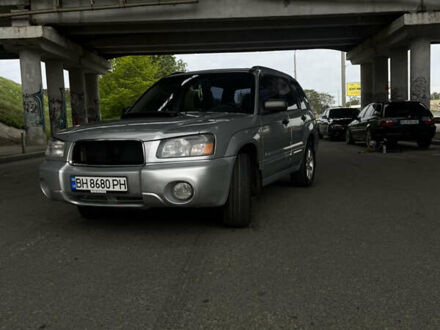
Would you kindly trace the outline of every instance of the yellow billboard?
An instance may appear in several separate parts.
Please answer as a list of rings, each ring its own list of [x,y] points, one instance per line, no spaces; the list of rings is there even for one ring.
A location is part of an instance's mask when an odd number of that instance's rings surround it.
[[[347,83],[347,96],[360,96],[361,94],[361,84],[359,83]]]

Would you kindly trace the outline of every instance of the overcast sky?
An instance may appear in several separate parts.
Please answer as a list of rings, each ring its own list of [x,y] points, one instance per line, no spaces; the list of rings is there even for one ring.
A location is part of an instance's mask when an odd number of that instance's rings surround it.
[[[335,96],[335,101],[339,104],[341,91],[340,52],[329,50],[301,50],[297,52],[297,78],[304,89],[314,89],[320,92],[325,92]],[[275,51],[273,52],[233,53],[211,54],[203,54],[177,55],[177,57],[187,63],[188,70],[196,70],[222,68],[251,67],[258,65],[270,67],[287,73],[293,75],[294,61],[293,51]],[[440,92],[440,45],[433,45],[431,48],[431,90]],[[17,60],[0,60],[0,76],[2,76],[20,83],[21,81],[19,63]],[[347,78],[347,82],[360,82],[360,66],[351,64],[347,62],[346,72]],[[42,64],[43,72],[43,86],[46,87],[44,68]],[[68,75],[65,71],[66,85],[68,87]]]

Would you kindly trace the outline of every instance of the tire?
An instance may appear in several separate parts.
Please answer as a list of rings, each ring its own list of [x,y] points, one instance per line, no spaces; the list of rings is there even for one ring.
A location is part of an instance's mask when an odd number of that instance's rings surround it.
[[[93,220],[93,219],[97,219],[103,216],[103,212],[102,208],[97,207],[85,206],[79,206],[77,207],[80,214],[83,218]]]
[[[243,153],[238,155],[235,163],[231,181],[229,195],[226,203],[223,207],[223,225],[230,227],[247,227],[251,222],[251,174],[250,159],[249,155]]]
[[[422,149],[428,149],[430,147],[432,140],[433,139],[426,138],[422,138],[417,140],[418,147]]]
[[[316,162],[315,153],[313,148],[310,142],[309,142],[306,147],[303,160],[299,170],[291,174],[290,178],[291,180],[291,184],[295,186],[308,187],[312,185],[314,181],[315,174],[316,168]]]
[[[345,137],[346,144],[352,145],[354,144],[354,140],[351,132],[347,127]]]
[[[365,143],[368,149],[370,147],[372,139],[371,131],[368,129],[366,132]]]

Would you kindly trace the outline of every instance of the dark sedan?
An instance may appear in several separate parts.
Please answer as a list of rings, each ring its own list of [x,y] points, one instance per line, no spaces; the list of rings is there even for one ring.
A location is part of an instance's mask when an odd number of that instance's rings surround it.
[[[420,148],[429,148],[436,129],[433,115],[427,107],[421,103],[413,101],[403,101],[401,102],[394,102],[374,103],[370,104],[364,108],[356,119],[348,127],[346,134],[346,142],[350,144],[359,141],[364,141],[369,147],[372,141],[381,142],[385,142],[390,145],[394,145],[399,141],[415,141]]]
[[[323,114],[317,119],[319,135],[322,138],[327,136],[329,140],[333,140],[337,138],[344,138],[346,129],[348,124],[354,120],[359,114],[359,110],[352,108],[332,108],[325,110]]]

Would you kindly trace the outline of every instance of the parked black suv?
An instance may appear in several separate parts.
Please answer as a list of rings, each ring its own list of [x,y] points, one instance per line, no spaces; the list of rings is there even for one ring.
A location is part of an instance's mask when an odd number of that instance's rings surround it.
[[[359,114],[359,110],[352,108],[331,108],[326,110],[317,120],[319,137],[322,138],[326,136],[331,140],[338,138],[343,138],[348,124],[352,122]]]
[[[429,109],[421,103],[413,101],[403,101],[401,102],[395,102],[373,103],[366,106],[361,112],[356,120],[349,124],[346,134],[346,142],[350,144],[356,141],[364,141],[368,146],[373,141],[385,141],[390,145],[396,144],[399,141],[417,141],[419,148],[429,148],[436,129],[433,116]]]

